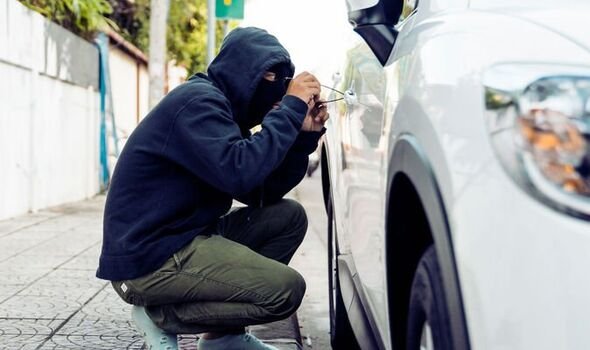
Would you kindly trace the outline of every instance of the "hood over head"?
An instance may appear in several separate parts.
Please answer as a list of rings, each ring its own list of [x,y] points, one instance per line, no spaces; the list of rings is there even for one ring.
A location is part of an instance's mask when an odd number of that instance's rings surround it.
[[[295,71],[287,50],[279,43],[278,39],[263,29],[250,27],[235,29],[228,34],[223,42],[219,53],[211,63],[207,72],[209,77],[225,95],[229,99],[235,121],[241,125],[253,124],[254,115],[250,117],[248,111],[251,100],[265,72],[277,65],[286,65],[291,77]]]

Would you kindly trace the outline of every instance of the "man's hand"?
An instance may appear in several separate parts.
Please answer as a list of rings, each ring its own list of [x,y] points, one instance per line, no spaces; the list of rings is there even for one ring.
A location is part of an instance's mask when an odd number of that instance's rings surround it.
[[[327,111],[326,105],[322,104],[320,100],[314,103],[314,107],[309,111],[304,120],[302,126],[301,131],[321,131],[325,123],[328,119],[329,115]]]
[[[308,115],[312,109],[315,105],[315,100],[317,96],[319,96],[321,89],[319,81],[313,75],[308,72],[302,72],[292,79],[288,87],[286,95],[292,95],[297,97],[304,101],[308,106]]]

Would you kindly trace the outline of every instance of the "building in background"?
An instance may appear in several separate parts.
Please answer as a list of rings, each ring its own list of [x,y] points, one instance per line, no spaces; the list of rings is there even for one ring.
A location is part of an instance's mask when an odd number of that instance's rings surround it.
[[[149,84],[148,57],[141,50],[112,30],[106,32],[109,39],[109,70],[115,120],[119,148],[121,149],[132,132],[139,123],[149,113]],[[187,72],[185,68],[177,66],[174,61],[169,61],[166,67],[165,75],[166,79],[164,86],[165,94],[186,80]],[[118,156],[113,152],[114,148],[111,141],[109,152],[109,167],[112,172]]]
[[[148,60],[145,54],[114,31],[110,30],[106,33],[109,38],[109,68],[111,87],[113,99],[113,110],[115,115],[118,134],[119,138],[124,142],[140,121],[147,114],[149,109],[148,104],[149,80],[148,69]]]

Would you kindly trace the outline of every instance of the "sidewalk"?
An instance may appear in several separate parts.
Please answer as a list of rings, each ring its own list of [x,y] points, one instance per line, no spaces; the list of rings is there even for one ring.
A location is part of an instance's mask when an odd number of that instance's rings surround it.
[[[143,344],[130,319],[130,307],[117,296],[107,282],[95,278],[95,272],[100,251],[102,232],[102,211],[104,204],[104,195],[90,200],[50,209],[0,222],[0,349],[142,349]],[[294,350],[301,348],[298,322],[295,316],[285,321],[250,328],[252,333],[281,349]],[[196,336],[180,336],[180,349],[196,349]]]

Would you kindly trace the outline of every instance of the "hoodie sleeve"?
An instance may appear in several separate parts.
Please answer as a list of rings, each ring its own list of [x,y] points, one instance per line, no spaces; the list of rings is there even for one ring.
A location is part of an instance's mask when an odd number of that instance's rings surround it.
[[[188,101],[174,116],[163,151],[164,155],[212,186],[235,197],[250,192],[262,183],[283,161],[297,137],[307,110],[307,104],[293,96],[285,96],[279,109],[271,111],[265,118],[265,128],[248,138],[243,139],[239,127],[232,118],[229,102],[221,94],[210,92]]]
[[[319,139],[325,131],[325,128],[320,132],[301,132],[298,136],[295,142],[288,152],[284,160],[268,177],[261,186],[251,192],[235,198],[245,204],[252,206],[260,206],[274,203],[279,200],[302,180],[307,170],[309,155],[315,151],[317,147]]]

